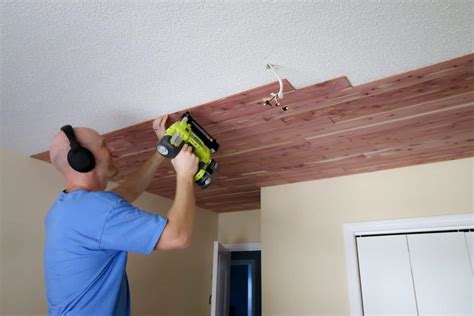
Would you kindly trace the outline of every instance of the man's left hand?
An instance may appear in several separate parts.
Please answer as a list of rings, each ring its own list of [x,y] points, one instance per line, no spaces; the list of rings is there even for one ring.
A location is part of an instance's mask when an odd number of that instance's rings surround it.
[[[158,138],[158,141],[162,140],[161,139],[165,134],[166,130],[166,126],[165,126],[168,116],[169,115],[163,115],[153,121],[153,128]]]

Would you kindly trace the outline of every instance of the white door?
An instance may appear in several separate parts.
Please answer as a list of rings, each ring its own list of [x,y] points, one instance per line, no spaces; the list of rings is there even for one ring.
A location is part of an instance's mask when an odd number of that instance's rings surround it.
[[[466,245],[467,245],[469,256],[470,254],[471,274],[471,283],[472,284],[471,295],[472,299],[471,308],[474,313],[474,232],[470,231],[472,232],[465,232]]]
[[[230,251],[217,241],[214,242],[213,262],[212,285],[211,308],[211,316],[228,316],[229,314],[230,279],[230,274],[231,256]]]
[[[417,312],[415,295],[411,273],[407,241],[405,235],[393,235],[387,236],[357,237],[357,243],[359,258],[359,264],[364,313],[365,316],[395,315],[416,316]]]
[[[465,232],[465,237],[469,255],[470,255],[470,259],[471,269],[474,273],[474,232],[470,231],[472,232]]]
[[[418,308],[419,316],[436,315],[455,315],[459,316],[463,315],[468,316],[472,316],[472,273],[468,251],[464,232],[448,232],[444,233],[412,234],[407,236]]]

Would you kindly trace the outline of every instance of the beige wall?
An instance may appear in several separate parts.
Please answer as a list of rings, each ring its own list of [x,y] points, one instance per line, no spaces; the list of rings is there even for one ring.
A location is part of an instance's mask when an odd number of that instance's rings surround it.
[[[325,316],[349,314],[342,223],[466,213],[473,212],[473,171],[474,159],[459,160],[322,180],[271,187],[262,189],[261,231],[262,241],[262,302],[264,315],[282,315],[287,316],[318,315]]]
[[[262,210],[217,214],[202,210],[198,211],[193,243],[189,249],[146,256],[130,255],[128,269],[134,315],[156,314],[165,315],[209,315],[208,297],[211,279],[212,241],[218,237],[222,243],[262,242],[263,315],[348,315],[348,306],[342,224],[352,222],[465,213],[473,211],[474,158],[452,161],[323,180],[264,188],[262,192]],[[1,213],[1,282],[2,315],[22,315],[45,314],[42,262],[43,236],[43,218],[51,203],[63,187],[63,180],[50,165],[7,150],[1,150],[0,189]],[[150,210],[167,210],[172,201],[150,194],[146,194],[138,201],[137,206]]]
[[[7,150],[1,150],[1,179],[0,183],[1,217],[1,284],[2,296],[1,315],[24,315],[45,314],[46,310],[43,277],[42,253],[43,249],[44,228],[43,219],[50,205],[63,188],[63,179],[50,165]],[[134,315],[209,315],[208,299],[211,286],[212,243],[217,237],[217,214],[199,209],[192,244],[187,250],[180,251],[156,253],[150,256],[129,255],[128,270],[132,301],[132,311]],[[171,204],[171,200],[145,193],[136,204],[140,207],[164,214]]]
[[[218,241],[225,244],[238,243],[256,243],[260,242],[260,210],[253,210],[249,211],[234,212],[224,213],[220,213],[218,217]]]

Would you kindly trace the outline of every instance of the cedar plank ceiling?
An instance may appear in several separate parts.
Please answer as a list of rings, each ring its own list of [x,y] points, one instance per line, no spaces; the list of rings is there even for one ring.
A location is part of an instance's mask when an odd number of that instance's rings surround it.
[[[196,189],[197,203],[200,207],[218,212],[260,209],[260,187],[319,179],[474,156],[474,54],[465,56],[358,86],[352,87],[345,76],[296,90],[285,80],[285,94],[282,104],[290,108],[285,112],[278,108],[265,107],[257,102],[279,89],[276,82],[192,108],[192,115],[222,145],[214,157],[220,164],[217,180],[207,189]],[[155,149],[156,140],[151,120],[112,132],[105,135],[120,173],[114,180],[119,182],[135,168],[147,159]],[[175,174],[169,161],[165,161],[156,173],[148,191],[172,199],[175,192]],[[48,161],[47,151],[32,157]],[[170,114],[170,122],[179,118],[182,112]]]

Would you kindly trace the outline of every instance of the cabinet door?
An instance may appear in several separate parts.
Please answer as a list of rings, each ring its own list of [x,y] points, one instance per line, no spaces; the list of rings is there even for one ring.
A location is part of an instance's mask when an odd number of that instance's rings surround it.
[[[474,232],[465,232],[466,243],[468,248],[468,252],[470,256],[470,259],[471,269],[474,273]],[[474,302],[474,299],[473,300]]]
[[[471,271],[471,309],[474,314],[474,232],[466,232],[465,234],[467,249],[468,247],[468,252],[470,257]]]
[[[465,233],[461,232],[455,232],[451,233],[412,234],[407,236],[418,308],[419,316],[434,315],[472,315],[472,283],[472,273],[466,244]]]
[[[357,238],[357,242],[364,312],[365,316],[376,315],[402,315],[406,316],[411,315],[417,315],[416,303],[410,266],[406,235],[393,235],[387,236],[361,237]]]

